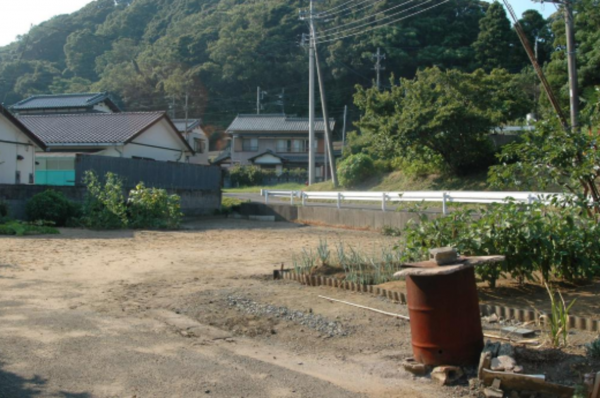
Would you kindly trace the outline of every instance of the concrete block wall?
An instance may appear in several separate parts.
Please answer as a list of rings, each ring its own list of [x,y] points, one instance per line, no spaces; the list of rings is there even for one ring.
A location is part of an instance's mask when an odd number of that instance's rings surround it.
[[[384,227],[404,228],[410,220],[418,221],[419,215],[415,213],[401,212],[397,212],[392,210],[384,212],[380,210],[370,209],[338,209],[334,207],[314,206],[294,206],[283,204],[245,203],[241,205],[241,212],[243,216],[258,215],[274,215],[278,221],[297,221],[311,223],[311,222],[333,226],[347,227],[363,229],[380,230]],[[431,218],[436,217],[436,214],[431,214]]]
[[[35,195],[48,189],[52,189],[63,193],[68,199],[79,203],[83,203],[87,191],[85,187],[73,186],[54,186],[32,185],[18,185],[0,184],[0,200],[4,200],[8,203],[10,210],[10,216],[17,219],[26,219],[26,214],[25,209],[27,201]],[[169,194],[176,194],[180,196],[181,200],[181,209],[185,216],[190,217],[210,215],[220,208],[222,194],[220,189],[208,190],[168,189]],[[128,192],[129,188],[124,191]]]

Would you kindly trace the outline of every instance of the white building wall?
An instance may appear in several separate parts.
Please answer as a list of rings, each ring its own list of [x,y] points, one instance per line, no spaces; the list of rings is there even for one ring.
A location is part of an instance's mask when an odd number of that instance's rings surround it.
[[[183,142],[177,137],[176,133],[165,120],[161,120],[138,137],[131,142],[122,147],[117,147],[109,148],[98,153],[98,155],[120,157],[128,158],[137,157],[152,159],[159,161],[186,162],[186,157],[192,154],[185,148]],[[137,143],[144,145],[135,145]]]
[[[20,183],[25,184],[30,184],[30,175],[35,176],[35,147],[28,137],[24,134],[7,119],[0,114],[0,184],[15,184],[17,171],[20,171]],[[16,160],[19,155],[23,157],[23,160]],[[19,144],[13,143],[18,142]]]
[[[194,142],[195,139],[201,139],[204,143],[204,148],[205,148],[203,153],[195,153],[194,156],[191,156],[188,163],[204,165],[209,165],[209,142],[208,138],[203,130],[199,127],[191,131],[189,135],[188,142],[191,147],[195,149]]]

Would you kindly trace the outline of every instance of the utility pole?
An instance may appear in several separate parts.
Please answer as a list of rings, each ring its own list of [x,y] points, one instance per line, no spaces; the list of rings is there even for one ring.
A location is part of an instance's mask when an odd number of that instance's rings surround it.
[[[308,14],[308,17],[304,16],[306,14],[301,12],[300,19],[308,19],[310,27],[309,42],[309,139],[308,182],[310,186],[315,183],[315,119],[315,48],[314,23],[314,0],[310,0],[310,6]]]
[[[578,108],[579,110],[578,80],[576,64],[576,49],[574,29],[573,8],[572,10],[573,0],[533,0],[536,2],[548,2],[562,5],[565,20],[568,68],[570,101],[570,109],[571,129],[574,131],[578,131]]]
[[[261,91],[259,85],[257,88],[257,96],[256,105],[257,115],[260,114],[261,100]]]
[[[562,0],[563,8],[564,8],[566,29],[567,42],[568,67],[570,91],[570,105],[571,127],[574,132],[578,130],[578,87],[576,61],[576,52],[573,17],[572,2],[571,0]]]
[[[386,54],[382,54],[380,49],[378,46],[377,51],[378,52],[374,54],[373,53],[372,58],[376,60],[375,67],[372,69],[376,71],[376,86],[379,91],[380,89],[380,75],[382,70],[383,72],[386,68],[382,66],[381,61],[386,59]]]
[[[342,136],[342,150],[345,148],[346,134],[347,118],[347,114],[348,108],[346,104],[344,107],[343,125]]]
[[[184,109],[185,113],[185,133],[186,139],[188,142],[189,143],[188,121],[189,114],[188,116],[189,107],[188,105],[189,103],[189,94],[186,90],[185,101],[185,105]]]

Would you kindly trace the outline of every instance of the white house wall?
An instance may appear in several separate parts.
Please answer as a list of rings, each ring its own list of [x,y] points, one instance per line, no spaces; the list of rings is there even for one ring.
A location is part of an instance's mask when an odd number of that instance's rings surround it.
[[[0,115],[0,184],[14,184],[16,180],[16,172],[20,171],[20,182],[27,185],[30,181],[30,175],[34,176],[35,170],[35,148],[28,138],[4,116]],[[19,155],[23,157],[23,160],[16,160]],[[17,142],[22,144],[15,144],[11,142]]]
[[[190,154],[184,146],[183,142],[174,134],[176,134],[165,120],[161,120],[136,138],[131,142],[122,147],[110,148],[100,152],[98,155],[130,158],[137,157],[153,159],[159,161],[185,162],[186,158]],[[136,143],[142,144],[144,145],[136,145]]]
[[[190,132],[189,143],[192,148],[194,148],[194,139],[200,139],[204,141],[204,145],[205,149],[203,153],[195,153],[194,156],[191,156],[189,162],[193,164],[208,165],[209,163],[209,142],[208,138],[204,132],[201,128],[196,128]]]

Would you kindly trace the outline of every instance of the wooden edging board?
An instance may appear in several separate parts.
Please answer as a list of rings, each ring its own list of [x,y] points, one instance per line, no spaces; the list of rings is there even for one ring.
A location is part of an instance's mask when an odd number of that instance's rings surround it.
[[[301,274],[291,271],[281,272],[283,279],[296,281],[304,285],[311,286],[324,286],[362,293],[366,293],[384,297],[402,304],[407,304],[406,296],[404,293],[390,290],[371,285],[364,285],[353,282],[320,276]],[[536,310],[515,308],[490,304],[480,304],[480,310],[483,316],[487,316],[495,314],[506,319],[513,319],[522,322],[534,322],[537,324],[544,324],[546,319],[543,314]],[[600,331],[600,321],[591,318],[569,315],[569,328],[591,332],[596,332]]]

